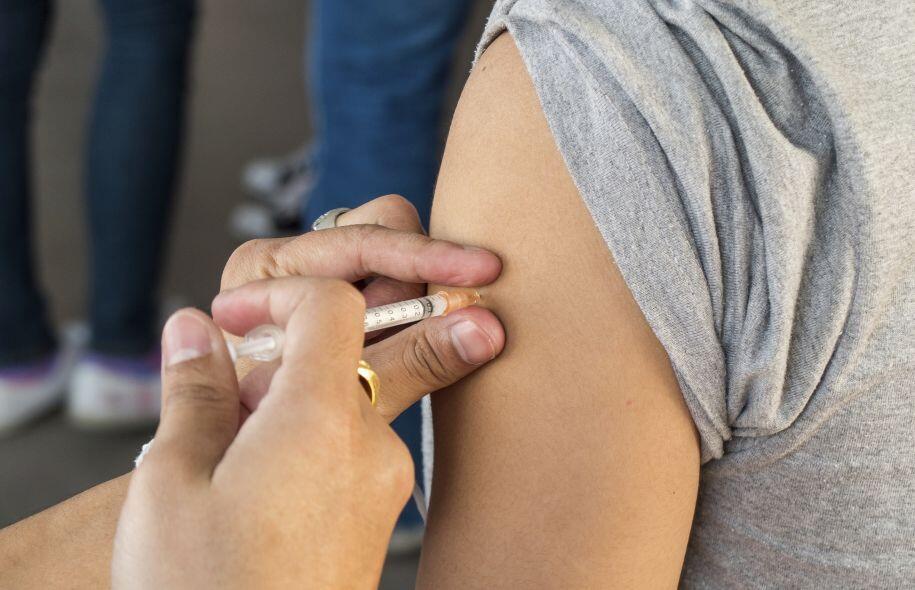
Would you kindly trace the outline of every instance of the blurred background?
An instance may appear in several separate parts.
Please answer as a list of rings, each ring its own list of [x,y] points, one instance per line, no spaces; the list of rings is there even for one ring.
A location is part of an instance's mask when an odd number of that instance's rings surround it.
[[[164,310],[188,304],[205,309],[218,290],[221,269],[231,252],[246,237],[278,231],[293,231],[287,220],[277,224],[261,202],[253,202],[241,179],[247,165],[255,158],[293,153],[314,134],[309,89],[303,75],[303,44],[312,30],[310,4],[301,0],[246,1],[224,0],[201,3],[193,45],[184,148],[176,195],[177,199],[168,238],[161,294]],[[44,290],[54,326],[85,320],[88,302],[85,162],[90,110],[105,40],[101,9],[97,0],[68,0],[57,2],[32,96],[32,213],[37,277]],[[90,432],[73,427],[58,407],[0,438],[0,528],[129,470],[140,446],[150,438],[151,428]],[[492,1],[468,0],[448,79],[439,131],[443,139],[453,107],[470,66],[473,49]],[[382,588],[411,587],[418,554],[408,551],[387,563]]]

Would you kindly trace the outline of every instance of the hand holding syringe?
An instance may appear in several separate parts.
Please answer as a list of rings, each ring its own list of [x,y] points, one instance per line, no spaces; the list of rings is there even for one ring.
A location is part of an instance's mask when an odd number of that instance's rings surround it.
[[[253,492],[253,496],[231,494],[246,513],[275,515],[302,498],[340,519],[299,519],[298,531],[327,534],[307,528],[316,522],[344,523],[333,527],[333,534],[366,520],[377,522],[382,514],[398,514],[404,498],[387,493],[388,487],[362,483],[381,481],[377,473],[388,473],[404,452],[385,450],[395,438],[383,426],[428,393],[450,385],[497,356],[504,346],[504,330],[493,313],[478,307],[456,311],[477,302],[477,295],[458,292],[488,285],[498,277],[502,265],[494,253],[421,236],[420,221],[411,206],[384,197],[346,214],[352,226],[308,233],[291,241],[277,240],[245,247],[233,256],[223,275],[224,292],[213,301],[214,324],[200,312],[183,311],[208,327],[207,354],[169,366],[168,350],[180,351],[188,344],[181,329],[189,324],[187,316],[172,324],[175,347],[164,337],[166,375],[163,397],[207,392],[195,397],[238,403],[241,421],[256,421],[238,432],[235,420],[224,420],[225,413],[208,411],[213,404],[178,404],[163,414],[163,426],[179,434],[186,444],[162,446],[158,452],[167,458],[142,467],[163,476],[132,478],[131,487],[157,481],[175,482],[167,468],[220,446],[257,451],[211,453],[213,459],[199,463],[207,478],[218,471],[222,485]],[[454,311],[449,318],[415,326],[367,347],[350,320],[345,329],[334,321],[317,321],[318,308],[332,314],[339,307],[358,313],[352,297],[342,297],[341,287],[311,276],[354,282],[372,276],[385,277],[386,282],[368,286],[366,296],[374,299],[373,292],[401,293],[390,297],[412,297],[417,284],[451,284],[456,292],[369,309],[364,318],[364,332],[382,329]],[[363,403],[347,403],[351,396],[336,394],[344,379],[351,379],[356,353],[378,369],[383,388],[372,416],[346,422],[358,429],[359,452],[342,455],[327,465],[316,458],[327,453],[297,453],[303,446],[332,447],[336,428],[302,428],[339,414],[353,416],[365,410]],[[244,388],[236,389],[223,351],[208,345],[224,335],[220,330],[248,336],[229,348],[234,358],[297,360],[282,368],[292,379],[247,379]],[[280,461],[294,462],[295,469],[267,469],[264,453]],[[269,318],[283,326],[297,317],[295,330],[254,325]],[[365,227],[382,219],[397,219],[398,228]],[[296,441],[264,449],[264,430],[269,428],[271,441]],[[365,502],[333,502],[353,494],[369,499]],[[417,488],[413,488],[421,512],[426,507]],[[315,479],[328,479],[332,485],[310,486]],[[147,494],[168,507],[166,498],[160,494]],[[347,358],[340,353],[343,342],[349,342]],[[172,494],[179,507],[187,496]],[[340,481],[341,473],[361,476]],[[195,410],[199,419],[181,419]],[[269,394],[276,403],[260,404]],[[306,388],[298,375],[310,376]],[[202,511],[214,503],[197,503]],[[263,367],[259,375],[269,374],[271,367]],[[287,545],[300,546],[291,536]],[[247,521],[234,523],[245,530]],[[288,490],[301,489],[290,498]],[[245,531],[244,539],[257,539]]]
[[[481,296],[475,291],[440,291],[432,295],[370,308],[365,311],[364,322],[364,329],[366,333],[410,323],[433,317],[443,316],[447,314],[473,305],[479,302]],[[228,349],[233,362],[241,358],[248,358],[259,361],[270,361],[281,357],[284,343],[284,331],[275,325],[265,324],[251,330],[240,343],[227,342]]]
[[[364,317],[364,332],[370,332],[440,316],[474,305],[481,300],[478,291],[440,291],[432,295],[366,309]],[[285,335],[282,329],[274,325],[266,324],[257,327],[246,334],[244,340],[237,344],[227,341],[228,350],[233,362],[244,357],[259,361],[270,361],[282,357]],[[422,490],[417,483],[413,490],[413,498],[424,521],[426,517],[425,502]],[[151,440],[142,449],[135,462],[138,467],[153,444]]]

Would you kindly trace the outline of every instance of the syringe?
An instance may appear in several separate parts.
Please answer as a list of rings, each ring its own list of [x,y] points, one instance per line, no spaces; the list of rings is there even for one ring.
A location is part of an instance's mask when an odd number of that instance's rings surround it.
[[[432,317],[443,316],[454,311],[476,304],[481,300],[477,291],[458,291],[452,292],[440,291],[432,295],[379,306],[367,309],[364,316],[364,329],[366,333],[415,322]],[[259,361],[269,361],[279,358],[282,354],[284,342],[284,331],[275,325],[266,324],[257,327],[246,334],[243,341],[238,343],[227,342],[228,349],[233,362],[241,358],[248,358]]]

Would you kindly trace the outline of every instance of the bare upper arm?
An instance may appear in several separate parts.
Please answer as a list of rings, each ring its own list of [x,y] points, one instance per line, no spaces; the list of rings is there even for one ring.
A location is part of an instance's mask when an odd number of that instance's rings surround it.
[[[420,571],[420,586],[435,588],[676,586],[688,538],[698,482],[699,453],[697,436],[666,355],[641,314],[577,192],[551,136],[528,75],[509,35],[503,35],[484,54],[467,83],[452,125],[434,201],[431,235],[487,247],[503,256],[504,275],[484,292],[485,302],[504,320],[508,345],[499,359],[434,400],[435,458],[430,518]]]

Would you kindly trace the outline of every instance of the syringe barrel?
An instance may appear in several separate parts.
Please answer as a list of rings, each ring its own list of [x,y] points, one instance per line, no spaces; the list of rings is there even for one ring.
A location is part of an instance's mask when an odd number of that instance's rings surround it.
[[[435,294],[429,296],[383,305],[366,310],[364,318],[364,328],[366,333],[375,331],[418,321],[431,317],[443,315],[447,309],[447,299],[441,294]]]
[[[427,318],[441,316],[477,303],[481,296],[475,291],[464,290],[449,292],[443,291],[424,297],[383,305],[366,310],[364,318],[364,332],[370,332],[419,321]],[[233,361],[246,357],[260,361],[270,361],[279,358],[282,354],[285,339],[283,330],[275,325],[265,324],[250,331],[245,337],[244,341],[236,344],[228,343],[229,350]]]

